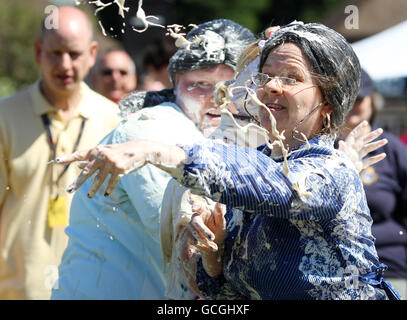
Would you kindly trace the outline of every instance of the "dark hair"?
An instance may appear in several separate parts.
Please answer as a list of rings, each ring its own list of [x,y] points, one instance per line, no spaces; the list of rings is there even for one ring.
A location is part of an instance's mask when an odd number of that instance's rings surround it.
[[[343,122],[347,113],[353,106],[359,91],[361,75],[361,69],[359,61],[351,46],[341,34],[321,24],[315,23],[304,24],[300,22],[295,22],[278,29],[266,42],[262,51],[259,66],[260,71],[271,50],[284,43],[294,43],[299,46],[313,67],[313,73],[316,77],[317,81],[325,100],[333,107],[332,119],[332,125],[339,127]]]
[[[169,61],[171,57],[177,50],[177,49],[172,40],[168,38],[164,38],[160,39],[156,38],[148,45],[144,53],[143,64],[144,67],[151,65],[156,71],[164,67],[168,66]]]
[[[125,48],[118,44],[112,47],[111,47],[99,52],[94,66],[92,69],[92,72],[96,72],[96,74],[101,71],[101,67],[100,69],[101,63],[102,61],[105,56],[113,52],[122,52],[127,55],[130,59],[131,63],[130,62],[129,69],[130,73],[135,74],[137,73],[136,65],[133,59],[130,55]]]

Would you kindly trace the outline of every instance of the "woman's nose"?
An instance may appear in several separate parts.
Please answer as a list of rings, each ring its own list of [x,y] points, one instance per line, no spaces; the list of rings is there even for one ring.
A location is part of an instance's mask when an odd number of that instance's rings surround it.
[[[277,78],[273,78],[264,85],[264,89],[267,94],[281,94],[283,93],[283,89],[281,83],[281,81]]]

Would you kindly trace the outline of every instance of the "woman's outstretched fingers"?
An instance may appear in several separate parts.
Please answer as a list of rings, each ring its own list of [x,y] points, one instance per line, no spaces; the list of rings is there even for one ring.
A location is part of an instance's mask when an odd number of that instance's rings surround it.
[[[202,236],[200,237],[206,239],[213,241],[215,237],[209,228],[205,225],[205,221],[212,215],[212,213],[205,199],[199,196],[190,193],[190,201],[193,213],[195,214],[192,217],[190,222],[195,229],[197,234]]]
[[[380,136],[383,133],[383,129],[382,128],[378,128],[373,131],[369,132],[365,137],[364,135],[364,142],[367,143],[368,143],[374,140]]]
[[[382,147],[388,143],[388,140],[386,139],[382,139],[380,140],[366,144],[363,148],[362,153],[362,158],[371,152],[376,150]]]
[[[77,164],[78,168],[83,169],[90,163],[87,161],[81,161],[77,162]]]
[[[112,173],[108,183],[107,187],[105,191],[104,196],[109,196],[113,191],[118,184],[120,180],[124,175],[125,174],[121,174],[117,173],[117,170],[114,170],[114,173]]]
[[[89,150],[85,150],[77,151],[71,154],[59,156],[53,160],[53,163],[62,164],[66,164],[77,161],[84,161],[89,160],[88,158],[92,149],[87,149]]]
[[[193,236],[197,242],[193,244],[207,251],[217,251],[217,245],[212,241],[215,237],[214,235],[204,223],[201,216],[196,213],[192,216],[191,222],[187,226]]]
[[[89,190],[88,195],[89,198],[93,198],[96,193],[99,189],[107,177],[109,173],[109,167],[108,165],[104,165],[99,171],[99,172],[94,179],[94,183],[92,185]]]
[[[364,128],[368,126],[368,122],[369,121],[365,120],[360,123],[350,132],[349,136],[350,138],[359,139],[361,136]]]
[[[362,138],[362,134],[363,130],[368,124],[369,123],[365,120],[360,123],[353,129],[351,131],[346,138],[345,141],[348,144],[354,144],[355,142],[356,141]]]
[[[215,235],[213,233],[205,224],[201,216],[197,213],[195,213],[192,217],[191,221],[191,225],[198,235],[197,240],[203,241],[207,242],[212,241],[215,239]]]
[[[369,167],[370,166],[372,166],[378,162],[382,160],[386,157],[386,153],[381,153],[381,154],[367,158],[363,160],[363,169],[365,169]]]
[[[225,205],[224,205],[220,203],[216,203],[214,213],[215,223],[220,226],[223,225],[225,226],[226,225],[226,221],[224,217],[225,209],[226,211]]]
[[[98,168],[95,164],[95,163],[96,162],[92,161],[84,168],[83,169],[80,174],[74,182],[67,188],[67,192],[71,193],[76,191],[89,177],[91,177]]]

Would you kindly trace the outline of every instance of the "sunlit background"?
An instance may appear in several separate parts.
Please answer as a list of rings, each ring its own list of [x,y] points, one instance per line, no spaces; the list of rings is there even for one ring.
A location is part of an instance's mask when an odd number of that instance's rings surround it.
[[[217,18],[226,18],[234,20],[258,34],[270,25],[281,25],[297,20],[308,22],[321,22],[341,33],[354,46],[362,65],[371,75],[386,100],[386,105],[378,120],[378,125],[398,135],[407,131],[407,0],[361,0],[357,1],[333,0],[305,0],[299,1],[249,0],[143,0],[143,8],[147,15],[154,15],[160,19],[154,21],[163,25],[180,24],[186,26],[191,23],[197,24]],[[8,95],[34,82],[40,74],[34,60],[33,42],[40,28],[40,24],[45,15],[44,10],[47,5],[75,5],[76,0],[56,0],[52,1],[38,0],[0,0],[0,98]],[[97,16],[93,15],[95,7],[82,1],[79,7],[86,11],[94,21],[94,28],[101,48],[107,48],[116,42],[120,42],[130,54],[136,63],[139,78],[143,75],[143,60],[148,43],[166,38],[173,42],[173,39],[165,35],[166,29],[153,27],[142,33],[133,32],[132,27],[141,28],[140,22],[136,17],[138,0],[127,0],[125,5],[131,8],[122,19],[118,14],[117,5],[112,5],[99,12]],[[349,4],[357,8],[357,21],[352,20],[349,27]],[[103,35],[99,22],[103,25],[107,35]],[[104,4],[112,0],[103,0]]]

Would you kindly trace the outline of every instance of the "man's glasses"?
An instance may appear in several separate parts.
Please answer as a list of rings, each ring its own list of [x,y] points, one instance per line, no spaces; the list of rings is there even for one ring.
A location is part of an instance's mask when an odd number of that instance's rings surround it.
[[[110,76],[112,75],[114,71],[116,71],[120,72],[121,76],[126,76],[128,73],[128,71],[121,69],[103,69],[102,71],[102,75],[105,76]]]

